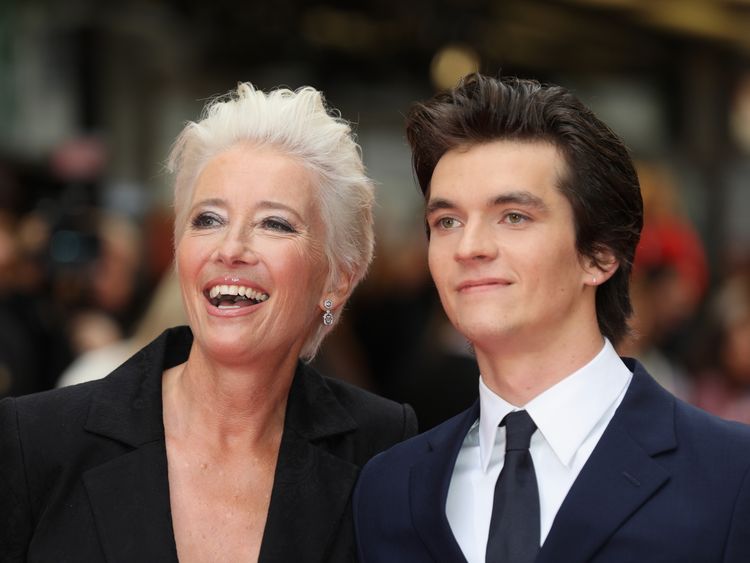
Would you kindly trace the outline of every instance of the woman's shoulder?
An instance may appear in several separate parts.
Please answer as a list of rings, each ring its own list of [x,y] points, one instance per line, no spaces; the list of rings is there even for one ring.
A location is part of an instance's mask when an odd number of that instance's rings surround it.
[[[296,403],[295,410],[300,412],[300,403],[307,403],[308,414],[305,418],[306,423],[316,420],[318,424],[329,427],[337,426],[355,440],[366,443],[377,452],[416,434],[417,428],[416,415],[411,407],[388,399],[344,381],[322,375],[310,366],[302,366],[301,377],[296,377],[290,400]]]
[[[32,422],[36,426],[51,424],[58,428],[68,426],[85,417],[91,397],[102,387],[103,380],[96,380],[65,387],[14,397],[9,397],[0,401],[0,410],[4,413],[12,412],[18,422]]]
[[[351,383],[343,380],[328,376],[321,376],[327,387],[345,407],[349,407],[350,411],[363,414],[367,419],[384,417],[398,419],[402,417],[404,408],[409,407]]]
[[[81,449],[85,449],[89,441],[85,429],[91,402],[91,397],[101,385],[100,380],[73,386],[16,397],[5,398],[0,403],[0,448],[5,469],[13,467],[34,467],[34,474],[45,483],[52,473],[70,463]]]

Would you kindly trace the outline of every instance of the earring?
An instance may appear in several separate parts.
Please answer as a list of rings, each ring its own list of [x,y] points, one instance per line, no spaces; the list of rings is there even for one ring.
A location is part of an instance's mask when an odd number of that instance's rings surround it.
[[[325,311],[322,318],[323,325],[327,326],[331,326],[334,321],[334,317],[332,313],[331,308],[333,307],[333,303],[331,299],[326,299],[324,302]]]
[[[592,280],[594,285],[598,284],[597,283],[597,278],[594,276],[592,276]]]

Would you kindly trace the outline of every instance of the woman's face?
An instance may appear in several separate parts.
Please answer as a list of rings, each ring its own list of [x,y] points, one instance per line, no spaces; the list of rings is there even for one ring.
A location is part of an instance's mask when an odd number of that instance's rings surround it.
[[[246,145],[237,145],[221,153],[208,162],[198,178],[188,207],[187,224],[176,248],[177,267],[187,314],[196,342],[209,357],[220,363],[240,365],[261,359],[272,365],[292,355],[296,359],[306,339],[319,319],[325,290],[326,270],[323,248],[324,230],[317,204],[317,190],[312,173],[298,161],[275,148]]]

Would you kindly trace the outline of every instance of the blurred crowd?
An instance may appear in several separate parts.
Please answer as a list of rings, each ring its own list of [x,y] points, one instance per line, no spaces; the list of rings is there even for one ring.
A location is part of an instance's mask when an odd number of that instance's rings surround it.
[[[102,203],[100,181],[107,153],[95,139],[82,139],[65,144],[44,162],[28,162],[0,155],[0,396],[15,396],[104,376],[167,327],[185,323],[171,262],[171,210],[145,207],[142,213],[123,212]],[[647,217],[632,278],[633,335],[620,346],[620,354],[638,357],[661,384],[683,399],[726,418],[750,423],[750,248],[743,259],[711,266],[701,238],[685,210],[677,184],[665,166],[644,163],[639,169]],[[431,427],[468,406],[476,398],[478,373],[469,346],[455,333],[443,314],[426,267],[425,236],[416,229],[413,238],[379,249],[371,273],[354,295],[340,326],[325,344],[315,362],[323,371],[414,406],[423,430]]]
[[[7,156],[0,159],[0,396],[17,395],[49,389],[63,384],[101,377],[125,360],[141,344],[159,334],[165,325],[183,323],[184,314],[170,273],[171,229],[167,212],[155,211],[139,216],[108,208],[101,200],[101,178],[106,162],[106,150],[98,139],[76,139],[62,145],[43,162],[31,162]]]

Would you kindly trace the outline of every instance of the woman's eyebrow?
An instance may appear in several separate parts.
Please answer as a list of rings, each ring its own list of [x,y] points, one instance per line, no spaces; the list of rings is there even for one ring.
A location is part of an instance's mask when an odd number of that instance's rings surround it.
[[[209,198],[195,202],[191,209],[195,209],[195,208],[203,206],[210,207],[226,207],[226,203],[224,199],[218,198]]]
[[[258,203],[258,207],[264,209],[277,210],[281,210],[286,211],[294,215],[297,219],[302,220],[302,215],[294,208],[286,204],[277,201],[269,200],[264,200]]]

